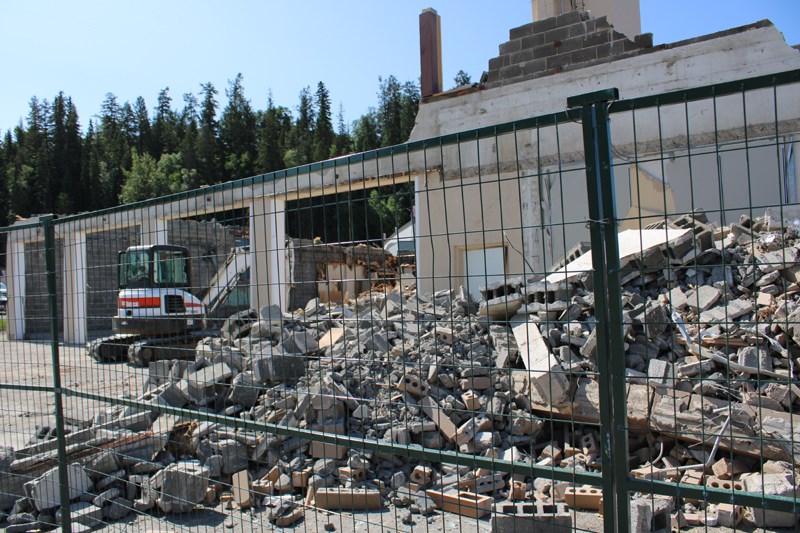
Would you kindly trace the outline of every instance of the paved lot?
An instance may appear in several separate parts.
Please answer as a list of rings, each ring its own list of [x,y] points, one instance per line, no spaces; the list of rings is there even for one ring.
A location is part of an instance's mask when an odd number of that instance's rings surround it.
[[[86,355],[84,346],[66,346],[62,344],[59,348],[61,385],[69,389],[116,398],[123,394],[135,397],[139,395],[147,376],[147,370],[124,363],[99,364]],[[0,422],[3,431],[0,435],[0,444],[12,446],[16,449],[23,448],[34,433],[37,424],[55,424],[55,394],[40,391],[12,390],[4,388],[0,390]],[[0,332],[0,383],[39,387],[52,387],[54,382],[51,343],[44,341],[9,341],[6,332]],[[62,400],[67,423],[78,425],[88,423],[97,411],[104,407],[104,403],[65,395]]]

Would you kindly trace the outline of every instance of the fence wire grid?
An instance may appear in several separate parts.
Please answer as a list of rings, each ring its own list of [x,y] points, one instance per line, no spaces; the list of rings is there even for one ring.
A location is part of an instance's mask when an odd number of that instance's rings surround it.
[[[800,215],[795,150],[800,132],[800,70],[632,100],[612,89],[569,98],[565,111],[364,153],[99,212],[59,217],[44,214],[0,229],[5,245],[7,300],[0,301],[0,415],[5,429],[0,444],[0,517],[8,531],[105,529],[134,531],[200,529],[335,531],[549,531],[776,530],[796,528],[800,502],[800,375]]]

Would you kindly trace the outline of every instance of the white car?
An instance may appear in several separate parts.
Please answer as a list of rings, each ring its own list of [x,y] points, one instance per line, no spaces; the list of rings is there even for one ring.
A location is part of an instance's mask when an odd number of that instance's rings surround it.
[[[4,283],[0,282],[0,312],[6,313],[8,296],[8,292],[7,287]]]

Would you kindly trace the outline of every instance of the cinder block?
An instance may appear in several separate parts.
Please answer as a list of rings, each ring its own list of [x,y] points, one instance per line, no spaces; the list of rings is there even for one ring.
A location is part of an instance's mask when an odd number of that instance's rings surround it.
[[[706,476],[706,480],[705,483],[707,487],[716,489],[740,491],[744,491],[744,483],[740,481],[736,481],[728,479],[723,479],[713,476]]]
[[[601,502],[603,493],[601,489],[589,485],[585,485],[580,487],[568,487],[564,494],[565,503],[571,508],[576,509],[580,509],[599,510],[601,506]]]
[[[712,470],[715,477],[721,480],[726,480],[731,479],[732,475],[732,469],[731,462],[726,458],[721,458],[712,465]]]
[[[429,390],[429,386],[423,379],[416,375],[407,373],[403,375],[397,385],[398,389],[417,397],[423,397],[427,395]]]
[[[318,488],[314,493],[313,500],[316,507],[331,510],[363,510],[378,509],[382,508],[382,502],[379,490],[371,489],[326,488]]]
[[[670,530],[672,522],[672,505],[671,500],[656,498],[643,497],[631,501],[630,508],[631,531],[635,533],[649,533],[652,531]]]
[[[424,487],[428,485],[432,482],[434,473],[432,468],[420,465],[418,465],[413,470],[410,477],[411,481],[419,485],[420,487]]]
[[[291,476],[292,480],[292,485],[296,488],[305,488],[308,486],[308,482],[310,478],[313,473],[313,469],[310,467],[304,469],[301,471],[294,471]]]
[[[523,531],[529,531],[555,533],[566,533],[572,530],[572,515],[563,504],[545,504],[541,502],[529,503],[503,503],[493,505],[492,522],[492,532],[497,533],[515,533]]]
[[[313,458],[320,459],[328,458],[343,459],[347,452],[347,447],[338,445],[325,443],[318,441],[312,441],[310,448],[310,453]]]
[[[491,378],[488,376],[471,376],[473,377],[466,378],[459,380],[459,384],[461,389],[465,391],[473,389],[476,390],[481,391],[489,389],[491,386]]]
[[[717,515],[718,525],[724,527],[735,528],[740,520],[741,518],[741,507],[731,504],[717,504]]]
[[[442,342],[447,344],[452,345],[454,341],[454,333],[451,328],[436,326],[436,339]]]
[[[234,499],[241,509],[248,509],[252,504],[250,485],[250,476],[247,470],[242,470],[232,475],[232,490]]]
[[[340,467],[338,470],[338,474],[340,482],[344,483],[347,481],[359,482],[363,482],[366,478],[366,469],[360,468],[354,468],[347,466],[345,467]]]
[[[459,491],[443,492],[439,490],[427,490],[426,494],[440,509],[462,515],[474,518],[480,518],[490,513],[492,505],[493,499],[490,497],[465,491]]]
[[[472,390],[468,390],[462,394],[462,401],[465,405],[467,410],[472,411],[479,410],[481,406],[480,401],[479,395]]]
[[[527,485],[522,481],[512,480],[510,486],[509,493],[508,497],[510,501],[520,501],[526,499],[527,491]]]
[[[456,438],[456,443],[460,446],[469,442],[472,441],[477,433],[491,430],[492,426],[492,422],[488,417],[482,416],[476,416],[467,421],[458,428],[455,438]]]
[[[40,511],[60,506],[60,489],[58,467],[55,467],[36,479],[30,482],[32,489],[30,492],[36,509]],[[70,464],[67,468],[67,477],[69,488],[69,495],[70,499],[74,499],[92,488],[92,483],[88,476],[85,472],[83,467],[78,464]]]

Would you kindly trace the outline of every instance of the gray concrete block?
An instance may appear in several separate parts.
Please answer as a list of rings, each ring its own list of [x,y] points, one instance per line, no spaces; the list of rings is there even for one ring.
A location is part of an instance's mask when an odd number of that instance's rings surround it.
[[[59,478],[58,467],[55,467],[38,478],[31,481],[31,496],[36,509],[40,511],[57,507],[61,505]],[[78,464],[71,464],[67,466],[67,475],[69,490],[69,496],[70,500],[75,499],[92,488],[92,482],[84,470],[84,468]]]
[[[493,533],[516,533],[524,531],[531,531],[553,533],[566,533],[572,531],[572,515],[563,504],[545,504],[541,502],[502,502],[493,505],[491,524]]]
[[[671,527],[671,513],[673,505],[670,499],[643,497],[631,501],[630,508],[630,515],[631,531],[634,533],[650,533],[654,531],[670,531]]]
[[[769,496],[775,496],[796,497],[796,489],[790,481],[792,477],[791,471],[781,474],[757,474],[743,478],[746,491]],[[760,528],[790,528],[796,525],[798,517],[792,513],[767,510],[760,508],[751,508],[755,525]]]
[[[196,461],[179,461],[162,470],[150,481],[158,491],[157,505],[165,513],[173,513],[187,512],[193,509],[195,505],[205,498],[209,480],[209,470]]]
[[[290,381],[295,380],[305,375],[306,367],[306,359],[304,355],[289,354],[284,351],[281,346],[270,347],[265,347],[254,355],[251,365],[254,378],[256,382],[263,385],[276,382]]]
[[[773,360],[766,349],[753,346],[739,348],[737,354],[738,364],[762,370],[772,371],[773,367]]]
[[[226,363],[219,363],[204,368],[190,375],[187,379],[187,391],[190,397],[199,405],[205,405],[215,400],[217,396],[224,388],[225,382],[233,376],[235,372]]]
[[[223,439],[211,444],[211,448],[218,454],[222,456],[222,466],[221,470],[223,474],[229,475],[248,468],[248,453],[246,445],[238,441],[231,439]]]
[[[251,372],[243,372],[235,377],[232,382],[230,392],[228,397],[228,401],[233,404],[240,404],[247,408],[252,407],[257,402],[259,394],[264,390],[258,386]]]

